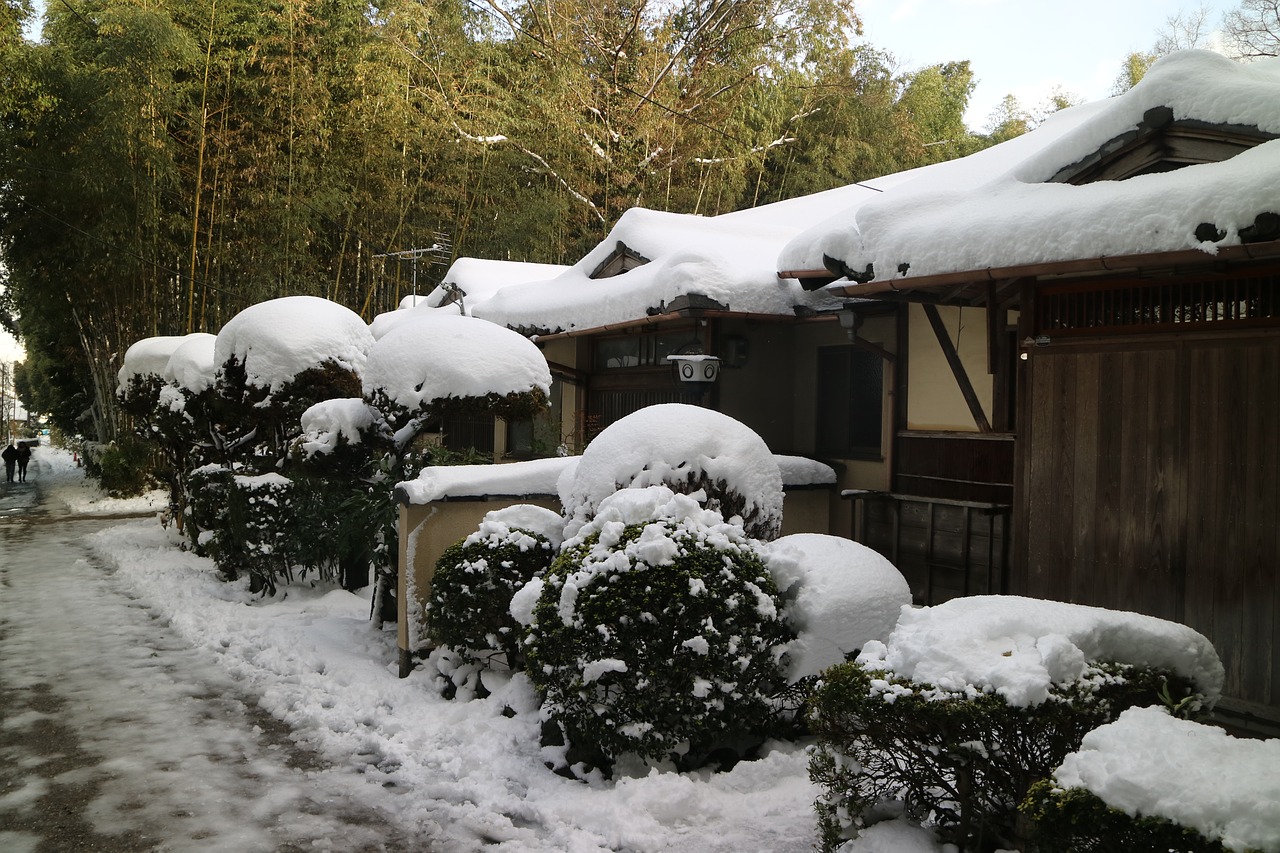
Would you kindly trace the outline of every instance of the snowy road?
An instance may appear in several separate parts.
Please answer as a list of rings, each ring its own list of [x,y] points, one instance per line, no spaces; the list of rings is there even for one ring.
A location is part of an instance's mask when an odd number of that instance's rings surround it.
[[[163,851],[423,850],[427,847],[401,831],[378,804],[388,793],[349,767],[333,768],[293,742],[286,727],[259,709],[208,651],[192,648],[124,591],[108,571],[90,561],[82,537],[119,521],[70,517],[40,506],[34,484],[6,484],[0,495],[0,849],[12,853],[40,850]]]

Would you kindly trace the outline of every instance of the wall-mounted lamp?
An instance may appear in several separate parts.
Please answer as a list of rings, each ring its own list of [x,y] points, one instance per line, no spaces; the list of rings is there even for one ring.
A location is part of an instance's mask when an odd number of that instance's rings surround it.
[[[863,319],[862,315],[854,310],[854,303],[846,302],[843,306],[837,313],[838,320],[841,326],[846,332],[850,341],[856,340],[858,330],[862,323]]]
[[[666,359],[674,365],[677,378],[681,385],[693,391],[707,391],[718,379],[721,361],[717,356],[697,354],[671,354]]]
[[[1021,346],[1020,359],[1025,361],[1029,359],[1029,350],[1033,347],[1045,347],[1050,345],[1051,341],[1050,336],[1041,334],[1033,337],[1029,336],[1023,339]]]

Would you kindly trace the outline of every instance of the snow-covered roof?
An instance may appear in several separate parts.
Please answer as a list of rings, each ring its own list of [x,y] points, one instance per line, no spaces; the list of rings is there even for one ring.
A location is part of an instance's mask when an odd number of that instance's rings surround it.
[[[219,369],[234,355],[244,365],[249,383],[276,392],[303,371],[330,360],[358,374],[362,373],[373,338],[366,323],[356,314],[343,306],[325,299],[309,296],[293,296],[270,300],[250,306],[230,319],[216,336],[214,357]]]
[[[1066,168],[1082,163],[1113,141],[1137,130],[1151,110],[1169,110],[1173,121],[1256,129],[1265,135],[1280,134],[1280,60],[1240,64],[1208,51],[1188,51],[1161,58],[1138,85],[1119,97],[1061,111],[1032,132],[966,158],[922,169],[900,182],[798,235],[783,248],[778,259],[778,270],[823,269],[825,256],[841,261],[845,269],[862,272],[871,266],[876,280],[1104,257],[1197,249],[1213,255],[1219,247],[1240,244],[1240,231],[1253,225],[1258,214],[1280,212],[1280,139],[1267,140],[1222,162],[1193,165],[1172,171],[1077,185],[1051,181]],[[1212,223],[1224,236],[1209,243],[1195,234],[1201,223]]]
[[[634,321],[669,310],[681,297],[703,297],[732,312],[792,315],[797,306],[815,309],[839,307],[830,296],[805,292],[795,280],[777,279],[775,257],[785,241],[808,224],[848,206],[852,198],[876,191],[854,186],[741,212],[709,217],[632,208],[624,213],[605,239],[577,263],[548,280],[499,289],[481,303],[467,305],[473,315],[519,330],[548,332],[575,331]],[[591,278],[618,250],[620,246],[648,261],[621,274],[603,278]]]

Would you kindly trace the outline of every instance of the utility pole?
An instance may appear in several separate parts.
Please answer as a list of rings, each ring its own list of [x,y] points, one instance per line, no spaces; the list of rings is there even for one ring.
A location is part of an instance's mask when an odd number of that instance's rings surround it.
[[[417,302],[418,290],[417,282],[419,258],[427,257],[431,258],[430,266],[447,264],[452,254],[452,242],[447,234],[438,231],[433,234],[433,243],[429,247],[387,252],[373,255],[374,258],[382,258],[393,257],[401,260],[409,258],[412,262],[412,290],[415,306]]]

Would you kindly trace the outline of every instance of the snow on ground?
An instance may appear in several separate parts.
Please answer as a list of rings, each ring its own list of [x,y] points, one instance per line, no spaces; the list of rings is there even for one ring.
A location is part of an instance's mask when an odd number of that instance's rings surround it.
[[[168,507],[168,494],[163,490],[154,490],[136,497],[118,499],[105,496],[95,483],[85,477],[84,471],[72,453],[44,444],[34,448],[28,472],[28,481],[39,485],[46,499],[54,505],[63,505],[74,515],[132,515],[161,512]]]
[[[1117,720],[1086,734],[1079,751],[1068,755],[1053,777],[1064,788],[1080,787],[1093,792],[1109,806],[1132,815],[1158,816],[1195,829],[1208,838],[1219,839],[1228,850],[1280,850],[1280,740],[1262,741],[1232,737],[1220,729],[1172,717],[1162,708],[1134,708],[1124,711]]]
[[[440,698],[423,672],[397,679],[395,633],[371,628],[367,596],[297,584],[271,602],[253,598],[242,585],[219,581],[212,563],[179,550],[176,533],[147,518],[109,528],[91,538],[92,548],[114,569],[116,582],[187,644],[214,656],[242,691],[255,696],[263,709],[294,729],[293,738],[341,766],[361,765],[380,806],[411,833],[421,833],[437,851],[638,851],[810,851],[815,835],[812,804],[819,791],[809,782],[803,744],[774,743],[759,761],[740,763],[728,774],[658,772],[588,785],[556,776],[542,765],[535,695],[526,680],[518,675],[485,700],[454,702]],[[62,452],[41,448],[43,485],[58,499],[80,494],[72,481],[77,470]],[[238,817],[227,814],[227,833]],[[503,716],[507,707],[519,711],[514,717]]]

